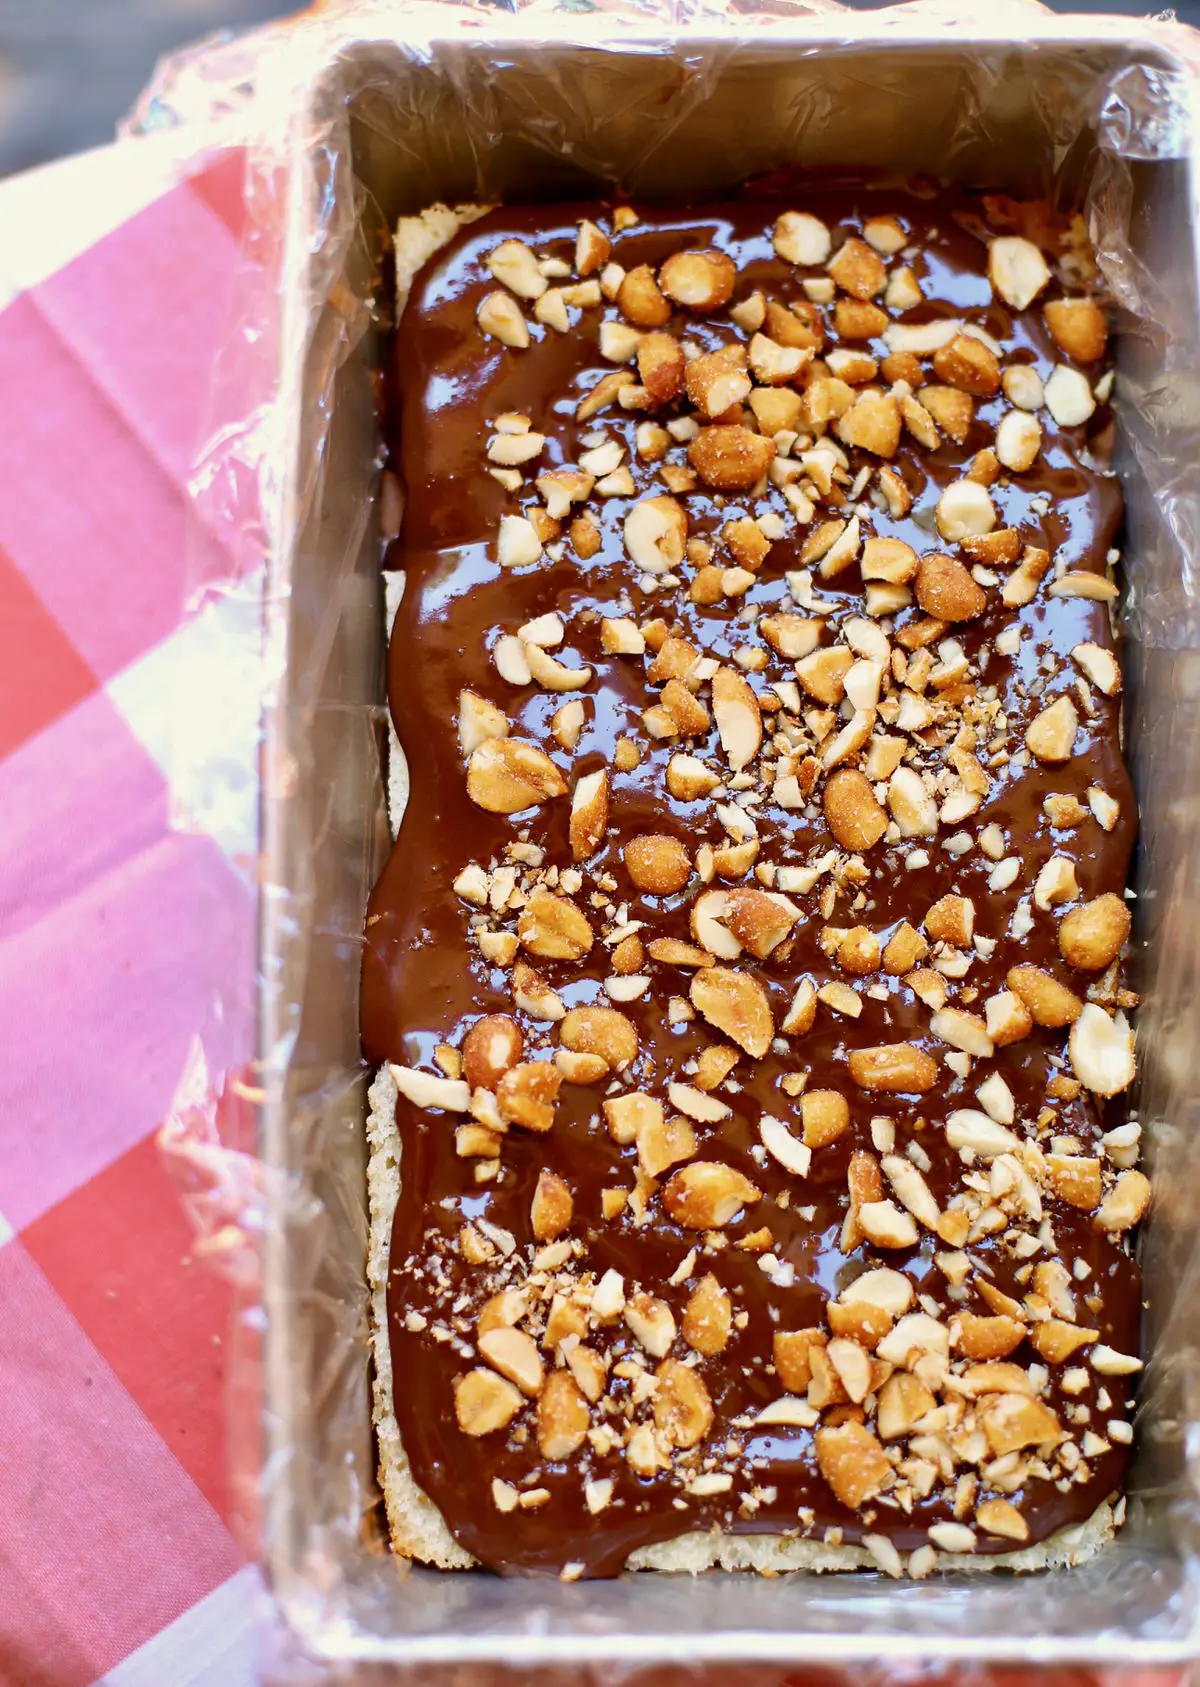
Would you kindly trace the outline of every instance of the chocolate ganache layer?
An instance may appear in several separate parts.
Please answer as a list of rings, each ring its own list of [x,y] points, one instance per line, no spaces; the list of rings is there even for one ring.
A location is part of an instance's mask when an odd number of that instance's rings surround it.
[[[406,496],[402,530],[386,561],[407,577],[389,651],[389,706],[411,770],[408,811],[368,910],[361,1009],[365,1055],[395,1066],[402,1165],[387,1298],[397,1420],[414,1477],[472,1556],[505,1573],[613,1576],[635,1550],[691,1532],[753,1532],[868,1546],[880,1563],[926,1574],[940,1555],[1009,1553],[1088,1517],[1122,1486],[1141,1292],[1129,1236],[1149,1197],[1121,1097],[1135,1072],[1120,961],[1130,925],[1123,894],[1137,817],[1122,754],[1110,571],[1122,503],[1112,472],[1106,313],[1078,226],[1036,207],[919,183],[790,185],[785,199],[754,193],[697,208],[503,207],[465,225],[419,274],[394,340],[389,451]]]

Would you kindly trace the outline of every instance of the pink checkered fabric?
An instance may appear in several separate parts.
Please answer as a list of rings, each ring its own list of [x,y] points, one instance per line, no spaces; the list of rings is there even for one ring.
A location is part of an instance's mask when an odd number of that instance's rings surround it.
[[[242,212],[240,150],[219,145],[188,161],[178,139],[130,143],[0,186],[0,1022],[6,1030],[0,1076],[0,1675],[1,1687],[249,1687],[255,1676],[250,1624],[257,1584],[232,1535],[222,1388],[230,1293],[214,1272],[193,1260],[191,1231],[154,1140],[222,965],[250,949],[253,908],[220,838],[174,834],[166,821],[170,748],[162,676],[186,656],[189,629],[182,620],[186,479],[205,415],[211,358],[225,329]],[[229,1023],[213,1055],[224,1064],[247,1057],[250,1027]]]

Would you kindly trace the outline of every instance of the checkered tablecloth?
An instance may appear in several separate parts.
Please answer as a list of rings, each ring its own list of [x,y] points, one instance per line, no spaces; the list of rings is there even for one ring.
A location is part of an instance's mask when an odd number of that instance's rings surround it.
[[[251,897],[227,855],[230,839],[172,832],[166,810],[171,738],[165,680],[186,657],[191,629],[182,621],[187,477],[204,420],[213,352],[226,327],[242,210],[242,156],[236,145],[167,136],[125,143],[0,185],[0,1026],[0,1642],[1,1687],[248,1687],[255,1677],[250,1622],[258,1583],[233,1537],[222,1384],[231,1291],[193,1256],[193,1236],[155,1141],[220,968],[251,933]],[[228,1022],[211,1053],[224,1064],[245,1058],[249,1026]]]

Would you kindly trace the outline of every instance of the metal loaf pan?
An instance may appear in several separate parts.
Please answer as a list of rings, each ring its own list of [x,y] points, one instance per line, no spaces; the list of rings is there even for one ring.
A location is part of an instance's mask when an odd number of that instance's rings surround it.
[[[554,1665],[708,1664],[1008,1660],[1140,1664],[1179,1662],[1198,1648],[1192,1447],[1200,1298],[1196,1293],[1200,1037],[1192,1026],[1200,869],[1196,535],[1197,204],[1188,72],[1171,35],[1138,22],[1021,15],[1017,40],[958,19],[953,30],[882,14],[701,20],[682,32],[563,11],[456,16],[450,7],[413,41],[413,14],[369,12],[362,32],[330,49],[308,84],[291,160],[282,398],[287,440],[282,502],[292,521],[272,559],[270,626],[286,661],[265,744],[262,1034],[266,1179],[265,1564],[285,1623],[304,1652],[344,1663]],[[1128,501],[1127,738],[1143,811],[1137,934],[1141,947],[1140,1110],[1158,1195],[1142,1241],[1147,1297],[1147,1372],[1125,1531],[1086,1567],[1039,1578],[954,1574],[911,1585],[874,1576],[674,1579],[649,1575],[571,1586],[397,1568],[372,1537],[373,1470],[363,1278],[365,1077],[358,1057],[357,994],[362,908],[387,846],[381,803],[383,648],[377,519],[379,441],[370,381],[383,344],[369,333],[338,355],[333,322],[348,292],[370,292],[370,245],[398,214],[486,194],[543,200],[617,180],[647,198],[722,192],[752,173],[782,163],[841,163],[948,174],[1018,192],[1086,183],[1126,313],[1120,356],[1123,473]]]

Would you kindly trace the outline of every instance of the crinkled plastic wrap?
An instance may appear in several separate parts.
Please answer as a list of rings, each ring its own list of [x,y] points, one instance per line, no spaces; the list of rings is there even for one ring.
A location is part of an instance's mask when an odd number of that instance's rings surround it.
[[[513,10],[419,3],[328,8],[253,39],[253,54],[220,47],[236,89],[192,57],[183,82],[236,105],[254,73],[245,278],[196,478],[197,521],[223,544],[228,574],[193,582],[212,629],[211,701],[188,716],[176,795],[180,814],[215,823],[247,810],[247,746],[257,753],[261,795],[257,846],[246,857],[262,908],[259,976],[230,978],[213,1015],[256,1014],[261,1058],[248,1073],[207,1070],[202,1027],[165,1144],[185,1176],[207,1248],[236,1268],[246,1299],[232,1389],[239,1482],[261,1500],[261,1554],[278,1619],[276,1669],[289,1678],[310,1658],[338,1673],[379,1666],[511,1666],[531,1680],[573,1661],[602,1676],[658,1665],[663,1681],[738,1662],[722,1679],[767,1681],[775,1670],[829,1663],[888,1680],[924,1659],[962,1676],[1001,1663],[1180,1664],[1200,1636],[1200,1036],[1196,1022],[1200,967],[1200,302],[1197,291],[1197,37],[1171,22],[1055,17],[1032,3],[851,13],[828,3],[803,8],[532,1]],[[367,1075],[359,1056],[357,995],[364,902],[389,845],[383,802],[386,735],[376,379],[383,351],[377,260],[394,219],[437,200],[546,199],[622,185],[637,199],[723,192],[770,165],[831,162],[947,174],[981,185],[1081,199],[1119,315],[1120,467],[1127,495],[1127,742],[1143,813],[1136,882],[1141,1120],[1157,1197],[1142,1237],[1148,1352],[1126,1529],[1087,1566],[1038,1578],[948,1575],[911,1585],[872,1575],[674,1578],[645,1574],[607,1583],[551,1585],[403,1567],[387,1553],[379,1522],[368,1392],[364,1119]],[[167,66],[149,108],[161,123],[179,79]]]

